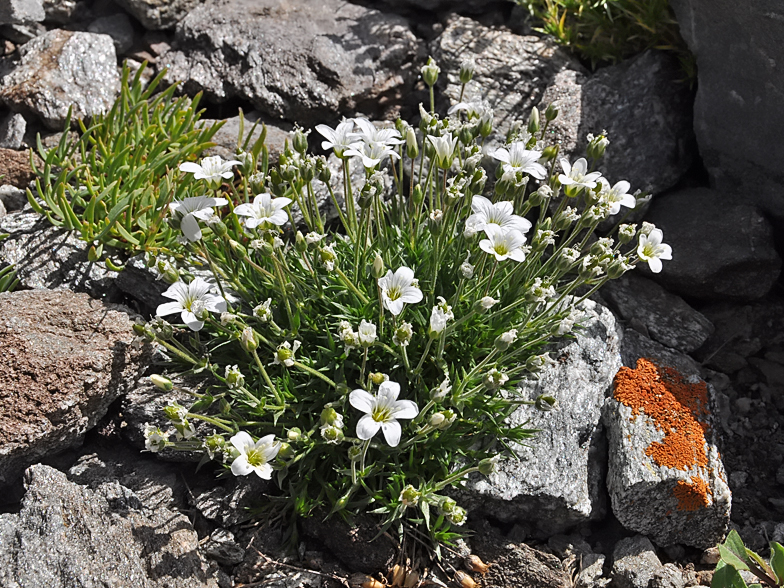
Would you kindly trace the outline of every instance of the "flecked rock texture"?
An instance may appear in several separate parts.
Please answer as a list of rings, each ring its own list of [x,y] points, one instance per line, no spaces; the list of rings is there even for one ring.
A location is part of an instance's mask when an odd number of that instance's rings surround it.
[[[220,102],[235,97],[247,100],[264,113],[277,118],[286,118],[307,125],[333,119],[336,113],[350,113],[358,109],[371,116],[380,116],[411,88],[418,73],[414,66],[419,46],[405,19],[339,0],[312,2],[305,0],[230,0],[226,1],[210,0],[191,11],[177,26],[173,50],[161,56],[159,64],[168,68],[168,81],[182,80],[187,93],[203,90],[209,99]]]
[[[715,423],[712,415],[715,404],[714,390],[698,377],[682,375],[675,369],[657,365],[645,359],[639,359],[636,369],[622,368],[616,376],[613,397],[608,399],[603,412],[609,440],[609,461],[607,484],[614,515],[626,528],[645,534],[661,546],[683,544],[706,549],[722,540],[729,523],[731,497],[723,465],[717,449]]]
[[[20,48],[18,62],[2,79],[0,86],[0,99],[13,109],[40,117],[46,126],[54,130],[62,130],[68,111],[72,106],[74,118],[84,118],[106,111],[110,108],[119,89],[119,77],[114,42],[108,35],[68,31],[56,29],[32,40]]]
[[[162,507],[148,510],[136,494],[115,481],[104,483],[94,490],[69,482],[65,474],[45,465],[34,465],[25,472],[26,493],[19,514],[0,514],[0,585],[22,588],[122,587],[149,588],[217,588],[217,582],[208,576],[206,564],[198,552],[198,537],[186,516]]]
[[[202,0],[119,0],[120,4],[141,22],[144,27],[149,30],[156,30],[174,27],[188,12],[194,9]]]
[[[103,417],[112,402],[135,385],[144,368],[144,351],[130,346],[134,336],[128,315],[81,294],[64,291],[21,291],[0,294],[0,347],[3,351],[3,361],[0,367],[0,485],[11,483],[30,465],[46,455],[51,455],[77,444],[83,435]]]
[[[600,518],[603,514],[601,480],[604,473],[604,453],[602,427],[600,423],[601,409],[621,361],[615,320],[609,310],[588,300],[583,308],[588,309],[584,329],[577,332],[574,339],[561,344],[550,355],[557,361],[541,371],[540,378],[522,382],[519,392],[523,398],[533,400],[540,394],[554,395],[558,401],[557,409],[543,413],[530,406],[521,406],[510,418],[511,424],[541,430],[523,446],[515,445],[514,449],[521,459],[502,460],[497,471],[488,477],[476,476],[466,486],[466,504],[500,520],[534,524],[548,536],[584,521]]]

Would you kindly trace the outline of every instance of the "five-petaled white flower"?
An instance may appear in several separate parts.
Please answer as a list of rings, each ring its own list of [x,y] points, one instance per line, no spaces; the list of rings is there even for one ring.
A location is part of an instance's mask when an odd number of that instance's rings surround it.
[[[262,193],[254,197],[253,203],[245,203],[235,207],[234,212],[239,216],[246,216],[245,224],[248,229],[253,229],[260,226],[263,228],[271,228],[271,225],[275,225],[280,226],[286,223],[288,216],[284,209],[288,205],[293,201],[289,198],[283,197],[273,198],[269,193]]]
[[[273,469],[269,462],[275,459],[281,447],[280,442],[275,441],[274,433],[267,435],[254,442],[251,436],[246,432],[240,431],[230,439],[231,444],[236,448],[239,454],[232,463],[231,470],[235,476],[244,476],[254,472],[261,478],[267,480],[271,479]]]
[[[577,188],[582,187],[592,189],[595,187],[601,176],[601,172],[595,172],[587,173],[588,164],[586,158],[580,158],[571,165],[567,159],[564,158],[559,161],[564,172],[563,174],[559,174],[558,178],[561,184],[565,186],[574,186]]]
[[[515,141],[506,148],[502,148],[496,149],[492,156],[503,163],[503,170],[506,172],[517,172],[528,173],[533,177],[540,180],[544,179],[547,174],[546,168],[538,162],[543,153],[535,150],[527,150],[524,143],[520,141]]]
[[[393,148],[386,144],[378,142],[370,143],[357,143],[345,151],[343,155],[357,157],[361,158],[364,167],[368,169],[375,169],[383,159],[388,156],[394,159],[400,159],[399,154],[393,150]]]
[[[448,169],[451,165],[454,158],[454,153],[458,138],[451,135],[451,132],[439,137],[428,135],[427,139],[431,144],[435,152],[435,159],[438,166],[442,169]]]
[[[212,207],[225,205],[229,202],[223,198],[216,198],[204,196],[186,198],[182,200],[171,202],[169,205],[171,212],[179,218],[180,224],[180,228],[184,236],[190,241],[197,241],[201,239],[202,235],[197,219],[207,221],[212,218],[215,213]]]
[[[227,310],[226,301],[220,296],[210,293],[211,285],[200,277],[196,277],[189,285],[182,281],[173,284],[161,295],[175,301],[159,305],[155,314],[160,317],[180,312],[183,321],[192,331],[199,331],[204,325],[204,316],[207,311],[223,313]]]
[[[505,230],[514,230],[524,233],[528,232],[532,225],[526,218],[513,214],[513,204],[509,201],[493,203],[488,199],[476,194],[472,199],[471,207],[474,213],[466,220],[466,230],[475,233],[484,230],[488,236],[487,227],[494,225]]]
[[[354,140],[360,140],[366,144],[372,144],[376,143],[381,144],[387,147],[393,147],[405,143],[405,141],[397,130],[392,128],[378,128],[372,122],[365,118],[358,118],[353,121],[359,129],[359,133],[352,133],[351,136]]]
[[[220,156],[207,157],[202,159],[200,165],[193,162],[185,162],[179,165],[179,169],[184,172],[189,173],[193,173],[195,179],[206,179],[210,185],[215,187],[219,186],[223,179],[229,179],[233,177],[232,166],[242,163],[236,160],[223,161]]]
[[[353,131],[354,127],[354,119],[348,119],[339,123],[335,129],[323,124],[317,125],[315,128],[326,140],[322,142],[322,149],[326,150],[332,149],[337,157],[342,158],[345,150],[351,148],[355,142],[355,139]]]
[[[479,245],[482,250],[489,254],[494,256],[497,261],[503,261],[510,258],[518,262],[524,261],[525,257],[525,253],[522,248],[526,240],[525,236],[520,232],[516,230],[510,230],[506,231],[496,225],[489,225],[484,228],[488,238],[480,241]]]
[[[392,447],[396,447],[400,441],[402,429],[397,419],[413,419],[418,415],[419,411],[417,404],[409,400],[397,400],[400,390],[400,386],[397,382],[387,381],[381,384],[375,396],[362,389],[354,389],[349,396],[350,404],[355,408],[365,413],[358,422],[356,430],[358,439],[369,440],[381,429],[388,444]]]
[[[431,336],[440,334],[446,327],[448,320],[454,320],[454,314],[451,306],[448,305],[443,297],[439,296],[438,299],[438,304],[434,305],[431,312],[430,323],[430,332]]]
[[[662,268],[662,264],[661,260],[672,260],[672,250],[669,245],[662,243],[663,233],[660,229],[654,228],[648,234],[640,233],[637,251],[639,258],[647,262],[652,272],[657,273],[661,272]]]
[[[402,311],[405,303],[417,303],[421,301],[424,296],[418,286],[414,285],[414,272],[409,268],[404,266],[397,269],[394,273],[389,269],[386,275],[378,279],[378,284],[381,289],[383,306],[395,316],[399,315]]]
[[[630,183],[626,181],[620,181],[611,187],[608,181],[604,178],[598,178],[601,185],[601,190],[599,194],[600,200],[607,203],[610,207],[609,215],[614,215],[619,212],[621,206],[633,209],[637,206],[636,198],[628,192],[630,188]]]

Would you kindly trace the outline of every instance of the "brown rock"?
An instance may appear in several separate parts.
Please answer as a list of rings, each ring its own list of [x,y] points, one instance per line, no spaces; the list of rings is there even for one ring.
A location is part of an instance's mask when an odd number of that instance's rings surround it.
[[[128,315],[85,295],[64,291],[21,291],[0,294],[0,348],[3,360],[0,364],[0,485],[13,482],[25,468],[45,455],[61,451],[78,443],[82,436],[102,418],[113,401],[134,385],[144,367],[145,352],[130,345],[134,336]]]
[[[35,176],[30,163],[30,151],[19,151],[0,148],[0,173],[3,177],[0,181],[3,184],[9,184],[22,189],[27,188],[30,182]],[[43,162],[35,155],[36,162],[36,166],[43,165]]]

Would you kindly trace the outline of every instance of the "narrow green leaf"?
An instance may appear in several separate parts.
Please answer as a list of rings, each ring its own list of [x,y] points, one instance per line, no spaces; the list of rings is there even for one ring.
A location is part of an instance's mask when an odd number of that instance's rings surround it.
[[[771,556],[770,565],[776,577],[777,581],[780,586],[784,585],[784,546],[777,542],[770,542],[771,552]]]

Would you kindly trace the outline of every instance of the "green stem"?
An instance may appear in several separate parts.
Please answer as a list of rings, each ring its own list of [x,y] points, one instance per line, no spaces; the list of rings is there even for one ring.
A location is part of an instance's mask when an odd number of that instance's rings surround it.
[[[339,267],[335,266],[335,271],[340,278],[347,287],[361,300],[363,304],[367,304],[369,300],[349,279],[342,271]]]
[[[310,367],[305,365],[298,361],[294,360],[293,365],[299,369],[308,373],[320,379],[332,387],[337,389],[337,384],[332,380],[320,372]]]
[[[251,352],[256,364],[259,369],[266,384],[275,397],[276,401],[281,405],[285,406],[285,402],[275,386],[273,384],[267,372],[260,359],[256,350],[255,349]]]

